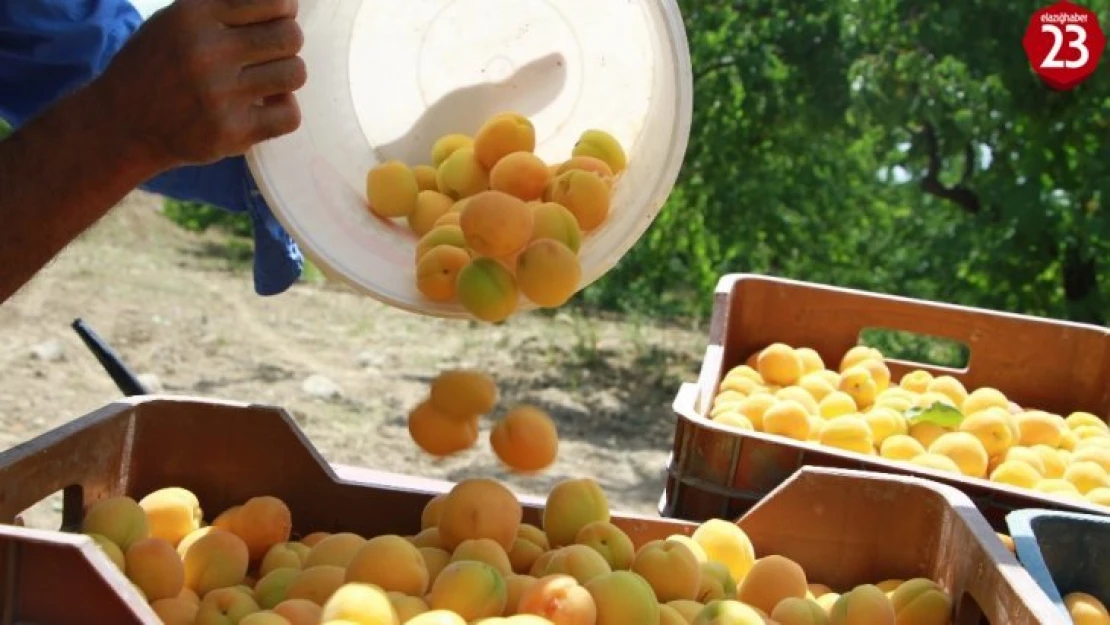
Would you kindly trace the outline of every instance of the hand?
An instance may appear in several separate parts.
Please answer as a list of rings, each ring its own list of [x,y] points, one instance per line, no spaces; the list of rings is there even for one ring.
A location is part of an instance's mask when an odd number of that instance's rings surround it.
[[[294,131],[300,125],[300,111],[293,93],[306,82],[306,69],[298,55],[304,39],[296,20],[297,0],[179,0],[151,17],[120,51],[101,77],[90,86],[104,101],[105,121],[123,141],[134,141],[130,146],[137,158],[148,159],[157,170],[192,164],[205,164],[243,153],[256,143]]]

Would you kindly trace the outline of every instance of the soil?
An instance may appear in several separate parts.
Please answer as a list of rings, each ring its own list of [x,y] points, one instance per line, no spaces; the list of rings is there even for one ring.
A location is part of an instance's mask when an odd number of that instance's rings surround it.
[[[681,382],[695,379],[706,341],[705,330],[590,317],[576,313],[524,314],[501,326],[429,318],[400,311],[322,280],[309,280],[274,298],[255,296],[242,242],[216,233],[194,234],[181,230],[160,214],[161,198],[137,191],[60,255],[27,286],[0,307],[0,446],[12,446],[121,397],[121,392],[69,326],[75,318],[82,318],[159,392],[279,405],[290,411],[327,461],[450,480],[493,475],[522,493],[542,495],[559,479],[592,476],[607,491],[613,509],[655,514],[675,425],[670,405]],[[406,432],[406,412],[426,395],[429,381],[441,368],[472,367],[491,373],[500,385],[501,405],[483,420],[479,447],[442,461],[420,452]],[[539,476],[521,477],[504,472],[490,450],[487,437],[492,420],[513,403],[530,402],[548,410],[557,422],[561,439],[558,463]],[[61,499],[54,495],[27,513],[27,525],[56,528]]]

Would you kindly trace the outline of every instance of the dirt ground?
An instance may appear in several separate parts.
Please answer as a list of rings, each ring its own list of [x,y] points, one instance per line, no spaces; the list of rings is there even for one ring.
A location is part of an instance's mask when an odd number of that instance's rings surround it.
[[[248,267],[229,260],[229,241],[216,234],[195,235],[179,230],[157,212],[161,198],[136,192],[0,308],[0,446],[10,447],[120,397],[118,389],[69,326],[76,317],[84,318],[138,373],[155,377],[163,392],[271,404],[289,409],[328,461],[453,480],[474,476],[495,476],[523,493],[544,495],[555,481],[572,476],[593,476],[605,487],[614,508],[655,514],[674,426],[670,405],[681,381],[694,379],[707,335],[700,329],[661,327],[561,313],[553,317],[525,314],[500,327],[427,318],[398,311],[334,285],[307,282],[278,297],[260,298],[253,291]],[[422,453],[406,434],[405,415],[426,393],[429,380],[439,369],[470,366],[494,374],[503,396],[496,415],[512,402],[532,402],[549,410],[558,423],[562,443],[558,463],[539,477],[516,477],[502,471],[488,447],[489,417],[483,417],[480,447],[440,462]],[[61,501],[55,497],[40,503],[28,516],[28,525],[52,526]]]

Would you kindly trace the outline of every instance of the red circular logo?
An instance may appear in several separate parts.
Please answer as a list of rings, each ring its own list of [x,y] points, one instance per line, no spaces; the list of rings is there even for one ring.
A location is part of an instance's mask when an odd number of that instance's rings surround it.
[[[1089,78],[1098,66],[1106,46],[1106,37],[1099,24],[1097,13],[1067,0],[1063,0],[1035,12],[1032,16],[1023,39],[1023,45],[1029,61],[1037,75],[1052,88],[1060,90],[1070,90]]]

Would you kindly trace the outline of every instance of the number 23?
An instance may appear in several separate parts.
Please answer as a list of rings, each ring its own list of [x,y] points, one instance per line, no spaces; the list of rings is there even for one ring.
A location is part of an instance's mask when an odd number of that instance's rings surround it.
[[[1044,68],[1067,68],[1072,69],[1085,67],[1089,59],[1089,50],[1086,45],[1087,34],[1084,28],[1077,24],[1065,24],[1063,31],[1057,24],[1041,24],[1041,33],[1051,33],[1053,40],[1053,45],[1039,67]],[[1075,60],[1062,60],[1058,58],[1065,39],[1064,32],[1075,34],[1074,38],[1067,42],[1069,47],[1079,51],[1079,58]]]

